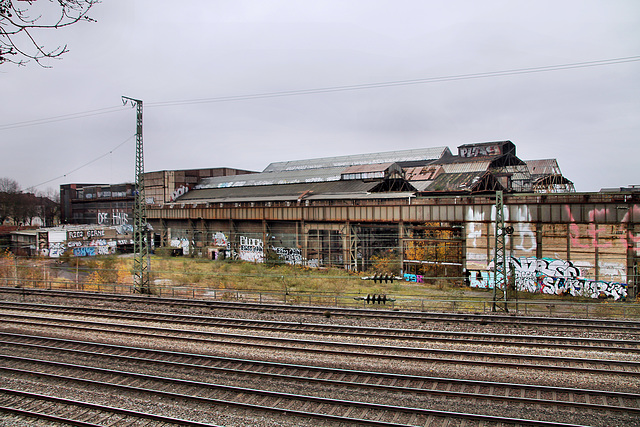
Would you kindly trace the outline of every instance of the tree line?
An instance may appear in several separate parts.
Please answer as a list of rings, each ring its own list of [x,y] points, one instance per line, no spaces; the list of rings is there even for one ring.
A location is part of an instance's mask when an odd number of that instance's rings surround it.
[[[59,194],[51,189],[44,192],[37,192],[23,191],[17,181],[6,177],[0,179],[0,225],[23,225],[27,226],[32,225],[53,226],[60,213]],[[40,218],[41,223],[34,224],[35,218]]]

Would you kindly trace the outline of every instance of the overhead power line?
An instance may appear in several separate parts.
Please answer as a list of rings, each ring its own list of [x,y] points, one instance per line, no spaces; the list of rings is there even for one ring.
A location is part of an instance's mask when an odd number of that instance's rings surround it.
[[[162,101],[145,103],[147,107],[166,107],[210,103],[251,100],[256,99],[306,95],[336,92],[350,91],[423,84],[452,81],[488,78],[537,73],[620,64],[640,61],[640,56],[625,57],[601,60],[553,65],[476,73],[452,75],[417,79],[392,81],[339,86],[323,87],[308,89],[294,90],[238,95],[171,101]],[[0,131],[16,128],[76,119],[122,111],[122,105],[115,106],[58,116],[0,125]]]
[[[33,186],[27,188],[36,188],[56,180],[66,177],[71,174],[107,156],[112,153],[116,150],[130,141],[135,137],[135,134],[129,137],[124,141],[113,148],[109,151],[70,171],[64,174],[48,180]]]
[[[122,105],[117,106],[101,108],[100,109],[84,111],[85,112],[72,113],[64,115],[50,117],[41,119],[37,119],[0,125],[0,131],[10,129],[45,124],[88,117],[112,113],[122,111]]]
[[[240,101],[256,99],[326,93],[381,88],[397,86],[415,85],[451,81],[475,79],[546,72],[617,64],[640,61],[640,56],[627,57],[603,60],[554,65],[478,73],[465,74],[406,80],[339,86],[325,87],[310,89],[295,90],[231,96],[175,101],[153,102],[147,104],[148,107],[159,107],[233,101]]]

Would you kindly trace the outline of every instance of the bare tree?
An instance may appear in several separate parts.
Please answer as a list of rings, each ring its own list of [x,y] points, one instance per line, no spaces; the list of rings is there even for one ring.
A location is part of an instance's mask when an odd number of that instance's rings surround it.
[[[0,179],[0,226],[9,218],[13,217],[17,203],[18,195],[22,192],[19,183],[11,178],[4,177]]]
[[[0,178],[0,192],[13,194],[21,192],[21,190],[20,186],[18,182],[12,179],[7,177],[2,177],[4,178]]]
[[[0,226],[8,219],[10,225],[32,225],[35,218],[40,218],[44,226],[54,226],[59,219],[60,209],[60,199],[59,192],[51,188],[47,188],[47,190],[37,192],[33,189],[22,191],[18,182],[10,178],[0,178]]]
[[[87,15],[92,6],[100,2],[99,0],[0,0],[0,64],[7,62],[23,65],[30,60],[34,60],[42,66],[46,66],[40,61],[46,58],[57,58],[69,51],[66,46],[46,47],[37,41],[36,33],[40,30],[47,29],[57,29],[69,26],[81,21],[91,22],[96,21]]]
[[[45,191],[41,191],[36,193],[39,200],[40,210],[41,216],[45,227],[53,227],[58,219],[59,221],[60,213],[60,192],[50,187],[48,187]]]

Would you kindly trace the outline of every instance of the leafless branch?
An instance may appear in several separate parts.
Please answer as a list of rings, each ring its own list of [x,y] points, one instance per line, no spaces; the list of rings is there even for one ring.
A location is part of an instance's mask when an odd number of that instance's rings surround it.
[[[68,52],[67,45],[48,48],[38,43],[35,35],[39,30],[64,28],[82,21],[87,22],[96,22],[88,14],[90,9],[101,0],[30,0],[22,1],[23,5],[18,7],[15,0],[0,0],[0,64],[7,62],[19,65],[25,65],[29,60],[33,60],[45,68],[42,59],[57,58]]]

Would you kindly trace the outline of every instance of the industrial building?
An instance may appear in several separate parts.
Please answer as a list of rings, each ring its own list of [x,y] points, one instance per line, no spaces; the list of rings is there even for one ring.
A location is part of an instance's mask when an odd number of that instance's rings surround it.
[[[135,197],[135,184],[131,183],[115,184],[75,184],[60,185],[61,215],[60,220],[62,224],[94,224],[104,226],[117,226],[129,224],[133,224],[133,209]],[[148,205],[158,207],[166,203],[172,202],[178,197],[196,186],[202,178],[251,173],[250,171],[228,168],[208,168],[206,169],[196,169],[169,171],[157,171],[145,173],[145,197]]]
[[[153,229],[153,245],[179,248],[184,255],[214,258],[231,257],[253,262],[274,261],[316,267],[337,267],[359,272],[387,272],[402,275],[405,279],[416,283],[441,280],[461,281],[476,287],[491,287],[495,244],[496,192],[504,193],[504,222],[514,230],[506,239],[507,257],[519,290],[618,299],[637,294],[638,278],[637,267],[640,250],[640,188],[630,187],[592,193],[576,193],[572,182],[563,176],[556,159],[521,160],[511,140],[460,145],[454,155],[448,146],[272,163],[259,173],[232,173],[197,177],[189,186],[166,185],[165,178],[145,181],[148,220]]]
[[[507,253],[519,288],[536,292],[582,294],[588,296],[621,298],[637,285],[637,264],[640,251],[640,228],[636,225],[640,211],[640,192],[638,188],[620,189],[616,192],[576,193],[572,182],[563,176],[554,159],[525,161],[517,157],[515,144],[510,141],[460,145],[456,154],[442,147],[272,163],[259,173],[241,176],[214,177],[201,180],[198,186],[170,203],[148,211],[149,221],[154,228],[155,244],[182,248],[185,254],[214,257],[231,256],[250,261],[261,262],[271,257],[284,262],[317,267],[329,266],[358,271],[392,270],[413,282],[433,281],[444,278],[461,281],[466,277],[471,286],[486,287],[492,284],[491,270],[495,245],[495,191],[504,191],[505,219],[515,232],[507,238]]]

